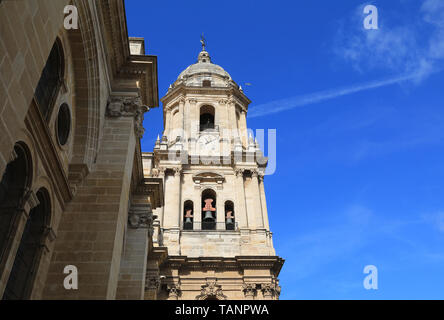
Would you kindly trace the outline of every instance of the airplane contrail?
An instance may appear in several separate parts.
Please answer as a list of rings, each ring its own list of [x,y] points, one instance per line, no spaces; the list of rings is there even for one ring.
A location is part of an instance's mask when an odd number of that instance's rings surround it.
[[[348,87],[318,92],[310,94],[278,100],[255,106],[249,112],[248,116],[252,118],[264,116],[307,105],[313,104],[347,95],[359,92],[383,87],[418,78],[420,74],[416,72],[409,74],[390,78],[383,80],[379,80]]]

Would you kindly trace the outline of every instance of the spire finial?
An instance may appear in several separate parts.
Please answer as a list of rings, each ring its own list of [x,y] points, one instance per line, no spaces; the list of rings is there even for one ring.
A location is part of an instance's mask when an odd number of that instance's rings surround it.
[[[201,42],[202,47],[202,51],[205,51],[206,44],[206,40],[204,36],[204,33],[202,33],[200,42]]]

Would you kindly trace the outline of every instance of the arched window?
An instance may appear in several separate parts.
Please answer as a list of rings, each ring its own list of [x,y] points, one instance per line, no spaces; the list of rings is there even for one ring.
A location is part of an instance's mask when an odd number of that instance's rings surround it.
[[[235,222],[234,205],[232,201],[226,201],[225,204],[225,216],[226,230],[235,230]]]
[[[216,210],[216,192],[210,189],[208,189],[202,192],[202,201],[201,205],[202,209],[202,230],[216,230],[216,217],[217,213]]]
[[[193,203],[191,200],[187,200],[184,204],[183,223],[183,229],[186,230],[193,230],[194,212],[194,208]]]
[[[32,174],[32,160],[28,149],[23,143],[18,143],[14,146],[14,150],[16,158],[11,162],[7,166],[0,183],[0,261],[5,258],[8,245],[8,240],[12,238],[15,230],[11,230],[13,220],[18,211],[24,206],[23,199],[28,188],[31,184]]]
[[[207,105],[200,107],[200,131],[214,131],[215,127],[215,111],[214,107]]]
[[[64,75],[64,56],[62,46],[60,40],[56,39],[40,78],[35,91],[35,96],[39,109],[46,120],[48,120],[56,98],[62,83]]]
[[[51,208],[49,195],[46,189],[42,188],[36,194],[39,204],[31,210],[21,240],[14,262],[8,281],[3,298],[6,300],[18,300],[29,299],[37,271],[42,251],[42,243],[44,238],[45,228],[49,223]]]

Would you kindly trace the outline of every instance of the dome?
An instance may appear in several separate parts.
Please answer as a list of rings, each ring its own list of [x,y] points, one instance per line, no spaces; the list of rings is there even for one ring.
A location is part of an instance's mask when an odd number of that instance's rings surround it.
[[[184,81],[186,85],[193,86],[197,86],[201,85],[203,80],[209,80],[216,86],[227,86],[231,79],[231,76],[220,66],[211,62],[211,59],[207,51],[203,49],[199,54],[197,63],[191,65],[179,74],[177,81]]]

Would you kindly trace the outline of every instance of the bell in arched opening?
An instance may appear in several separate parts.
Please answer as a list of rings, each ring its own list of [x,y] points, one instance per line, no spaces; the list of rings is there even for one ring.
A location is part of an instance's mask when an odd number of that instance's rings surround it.
[[[235,221],[234,210],[234,206],[233,202],[229,201],[228,200],[225,204],[225,214],[226,230],[235,230]]]
[[[202,194],[202,230],[212,230],[216,229],[216,194],[213,190],[209,189],[206,189]]]
[[[183,229],[186,230],[193,230],[193,222],[194,218],[193,211],[193,202],[189,200],[185,202],[184,207],[184,218]]]

